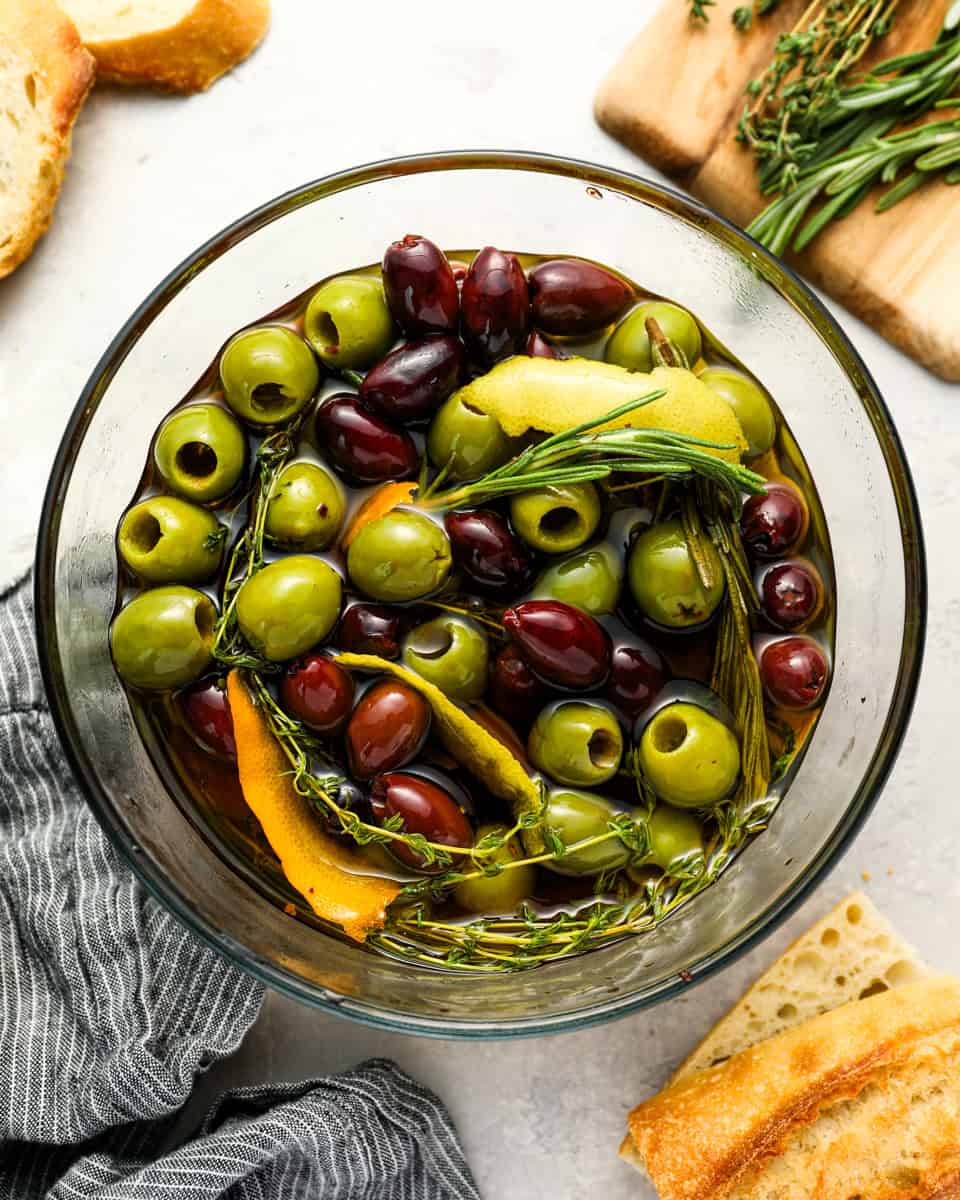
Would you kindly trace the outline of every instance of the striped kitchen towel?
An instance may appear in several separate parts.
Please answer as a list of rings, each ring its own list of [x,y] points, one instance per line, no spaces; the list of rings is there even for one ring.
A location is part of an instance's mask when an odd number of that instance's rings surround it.
[[[169,1148],[176,1117],[189,1095],[196,1072],[235,1050],[258,1014],[262,988],[200,942],[148,896],[120,861],[85,804],[64,760],[44,697],[35,652],[29,579],[0,594],[0,1200],[214,1200],[480,1200],[449,1117],[438,1099],[387,1061],[371,1061],[341,1076],[306,1083],[237,1090],[223,1097],[192,1141]]]

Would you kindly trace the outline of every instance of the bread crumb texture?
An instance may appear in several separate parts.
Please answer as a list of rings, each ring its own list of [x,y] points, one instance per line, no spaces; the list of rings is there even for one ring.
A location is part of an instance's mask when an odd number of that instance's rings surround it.
[[[95,61],[84,48],[75,26],[51,0],[0,0],[0,278],[12,272],[29,254],[49,224],[70,152],[72,128],[95,76]]]

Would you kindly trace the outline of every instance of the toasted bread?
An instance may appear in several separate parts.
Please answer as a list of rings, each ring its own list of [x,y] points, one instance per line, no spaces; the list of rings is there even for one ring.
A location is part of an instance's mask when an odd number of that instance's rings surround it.
[[[0,278],[12,272],[29,254],[49,224],[70,152],[72,128],[95,76],[95,62],[83,46],[74,25],[51,0],[0,0]]]
[[[76,24],[85,45],[96,57],[100,77],[114,82],[146,85],[188,93],[204,90],[254,50],[266,33],[270,16],[269,0],[60,0],[63,8]]]

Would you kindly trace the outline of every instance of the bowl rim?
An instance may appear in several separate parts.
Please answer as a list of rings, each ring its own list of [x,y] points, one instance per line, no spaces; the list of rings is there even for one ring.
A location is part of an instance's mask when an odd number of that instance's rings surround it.
[[[35,625],[41,672],[54,724],[68,762],[96,819],[145,889],[201,940],[259,981],[295,999],[382,1030],[433,1037],[483,1038],[526,1037],[583,1029],[637,1012],[673,997],[735,962],[770,934],[798,908],[839,861],[873,809],[896,761],[912,712],[922,666],[927,622],[927,570],[920,510],[909,465],[893,418],[865,363],[829,310],[802,279],[786,264],[734,224],[691,196],[639,174],[575,158],[524,151],[448,150],[381,159],[322,176],[268,200],[222,228],[179,263],[150,292],[121,327],[96,364],[70,416],[54,460],[41,511],[34,570]],[[636,201],[638,189],[667,202],[688,220],[709,222],[749,249],[754,264],[794,290],[787,301],[805,306],[815,325],[825,326],[848,358],[843,372],[859,374],[877,412],[866,412],[882,451],[896,502],[904,557],[904,633],[896,684],[881,734],[861,783],[824,846],[789,888],[727,942],[683,972],[633,995],[557,1016],[463,1021],[415,1016],[375,1007],[305,982],[255,954],[194,909],[187,898],[144,856],[118,820],[74,725],[59,666],[54,585],[60,510],[78,449],[101,396],[141,331],[197,271],[265,224],[330,193],[401,175],[460,169],[509,169],[559,174],[627,193]]]

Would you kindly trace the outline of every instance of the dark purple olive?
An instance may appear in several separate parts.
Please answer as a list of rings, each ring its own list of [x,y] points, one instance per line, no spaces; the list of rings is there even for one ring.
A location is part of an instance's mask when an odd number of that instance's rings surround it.
[[[793,636],[769,643],[761,653],[759,666],[762,683],[769,697],[777,705],[788,710],[801,710],[809,708],[819,700],[827,684],[829,671],[826,655],[814,639],[804,636]]]
[[[342,651],[360,654],[372,654],[390,660],[400,658],[402,631],[401,610],[382,605],[354,603],[344,613],[340,621],[337,633],[337,645]]]
[[[464,280],[461,297],[463,325],[470,345],[489,361],[495,361],[516,351],[527,329],[529,304],[527,282],[521,264],[515,255],[504,253],[489,245],[476,255]]]
[[[280,685],[281,700],[287,712],[315,731],[330,735],[340,729],[347,719],[352,709],[355,690],[352,677],[331,658],[319,653],[289,665]]]
[[[742,541],[755,557],[764,559],[782,557],[798,544],[806,530],[807,516],[805,504],[799,493],[793,486],[779,482],[768,483],[763,494],[752,496],[745,502],[740,519]]]
[[[477,588],[492,595],[517,594],[527,589],[532,581],[534,566],[533,556],[527,547],[515,537],[505,519],[489,509],[447,513],[444,526],[450,539],[454,561]]]
[[[623,280],[595,264],[580,259],[556,259],[539,264],[529,272],[530,296],[534,323],[549,333],[560,335],[580,335],[598,331],[616,320],[633,298],[633,291]]]
[[[610,639],[601,625],[588,614],[570,605],[550,600],[535,600],[522,603],[506,611],[503,616],[503,625],[517,646],[522,657],[535,672],[550,683],[569,688],[588,688],[601,684],[609,673],[611,659]]]
[[[624,642],[616,644],[612,652],[610,677],[606,689],[607,696],[626,717],[634,718],[647,709],[671,677],[671,672],[666,662],[655,648],[646,642],[639,639],[633,642]]]
[[[407,335],[415,337],[433,332],[455,332],[458,324],[459,306],[459,290],[448,260],[434,243],[421,236],[409,234],[388,247],[382,263],[382,274],[385,293],[392,316]]]
[[[535,330],[529,334],[525,344],[524,352],[528,357],[561,358],[565,357],[559,349],[542,336],[539,331]]]
[[[789,630],[797,629],[808,622],[819,608],[821,599],[821,584],[815,572],[803,563],[787,562],[774,565],[764,574],[761,585],[761,595],[764,612],[770,621],[781,628]]]
[[[218,682],[208,679],[194,684],[181,694],[180,701],[190,729],[197,741],[206,749],[218,756],[232,761],[236,759],[236,744],[229,701],[226,690]]]
[[[373,782],[370,798],[375,818],[382,824],[395,815],[403,819],[403,832],[421,834],[430,842],[451,846],[470,846],[473,842],[473,831],[469,820],[448,792],[432,780],[416,774],[396,771],[380,775]],[[401,842],[392,840],[387,846],[397,858],[415,869],[424,869],[423,857]]]
[[[455,389],[460,381],[464,363],[464,349],[459,339],[451,335],[429,335],[419,340],[410,342],[393,351],[367,373],[359,389],[359,398],[365,408],[384,419],[400,422],[421,420],[431,415]]]
[[[361,483],[375,483],[404,478],[414,475],[419,467],[419,454],[411,437],[404,431],[393,428],[361,406],[356,395],[340,394],[330,398],[317,411],[314,425],[317,442],[337,469],[354,481]]]
[[[359,700],[347,726],[345,738],[350,771],[354,777],[363,780],[404,765],[418,754],[428,734],[431,722],[431,710],[426,701],[415,689],[398,680],[386,679],[372,685]]]
[[[511,644],[506,646],[496,657],[491,666],[488,681],[488,687],[490,702],[497,712],[511,722],[522,727],[528,727],[550,696],[549,689],[526,664],[516,646]]]

